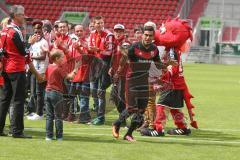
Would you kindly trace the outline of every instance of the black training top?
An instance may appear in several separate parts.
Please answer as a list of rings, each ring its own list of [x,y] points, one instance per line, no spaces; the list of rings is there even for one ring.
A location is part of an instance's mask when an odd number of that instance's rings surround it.
[[[158,48],[153,44],[150,45],[149,48],[145,48],[142,44],[142,42],[136,42],[129,48],[128,53],[129,64],[129,68],[127,76],[128,78],[132,77],[141,76],[147,76],[148,78],[149,72],[148,74],[150,67],[151,63],[153,62],[161,64]]]

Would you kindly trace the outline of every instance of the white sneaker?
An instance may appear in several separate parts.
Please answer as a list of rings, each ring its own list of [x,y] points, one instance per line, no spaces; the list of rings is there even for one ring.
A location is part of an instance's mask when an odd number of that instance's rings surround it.
[[[45,140],[48,141],[52,141],[54,139],[46,137]]]
[[[43,118],[43,116],[40,116],[36,114],[32,116],[28,119],[31,120],[42,120]]]
[[[31,118],[32,117],[36,115],[37,114],[33,112],[26,116],[27,119],[30,120]]]

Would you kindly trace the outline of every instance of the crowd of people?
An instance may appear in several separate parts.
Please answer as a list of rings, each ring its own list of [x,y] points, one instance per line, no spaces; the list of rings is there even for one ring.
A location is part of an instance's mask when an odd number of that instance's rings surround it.
[[[112,28],[112,32],[104,27],[104,18],[100,16],[93,17],[87,28],[80,24],[72,25],[65,21],[60,20],[51,25],[50,21],[33,20],[32,24],[33,34],[26,40],[24,39],[26,32],[23,27],[25,22],[24,9],[21,5],[15,5],[10,7],[10,17],[2,20],[1,42],[1,61],[0,65],[1,69],[0,90],[0,136],[6,136],[10,135],[15,138],[32,138],[24,133],[24,109],[28,111],[27,120],[43,120],[45,110],[46,122],[46,140],[54,140],[54,124],[56,129],[56,140],[63,140],[63,120],[84,124],[99,125],[103,125],[106,120],[105,114],[106,108],[106,90],[111,87],[110,99],[113,101],[119,114],[119,118],[113,122],[112,129],[112,133],[115,138],[119,138],[120,130],[121,126],[127,126],[127,131],[123,139],[131,142],[135,140],[132,134],[134,130],[138,130],[143,136],[164,136],[165,132],[164,129],[167,117],[167,112],[171,112],[176,128],[166,131],[171,135],[188,135],[192,133],[185,121],[184,114],[180,111],[183,107],[184,93],[184,80],[180,54],[175,49],[166,49],[161,55],[157,46],[162,44],[156,40],[156,35],[165,31],[156,29],[156,24],[152,22],[147,22],[143,26],[139,26],[134,29],[134,38],[129,40],[124,24],[117,24]],[[4,132],[6,117],[9,112],[10,124],[9,135]],[[96,113],[96,118],[91,117],[90,100],[91,96],[93,99],[93,109]],[[30,96],[26,108],[23,108],[26,102],[28,89],[30,90]],[[157,90],[161,90],[161,95],[156,104],[156,96]],[[127,119],[131,116],[131,122],[127,125]],[[78,116],[75,115],[76,108],[79,112]]]

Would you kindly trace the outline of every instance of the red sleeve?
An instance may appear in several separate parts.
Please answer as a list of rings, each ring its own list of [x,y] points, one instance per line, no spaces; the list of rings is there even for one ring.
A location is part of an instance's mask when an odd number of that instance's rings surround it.
[[[65,75],[65,71],[68,75],[68,73],[72,72],[75,66],[76,61],[77,61],[81,60],[81,56],[77,57],[71,57],[65,60],[64,64],[59,67],[62,73],[63,71]]]
[[[178,75],[179,73],[179,65],[175,66],[173,66],[172,73],[172,75]]]
[[[69,36],[68,43],[67,41],[68,46],[71,46],[73,43],[71,38]]]
[[[89,41],[89,45],[90,47],[94,46],[93,43],[93,37],[94,39],[93,34],[92,32],[90,35]]]
[[[2,76],[0,76],[0,86],[3,86],[4,82],[4,80]]]
[[[114,38],[112,34],[109,35],[108,34],[104,43],[104,50],[101,51],[101,54],[104,55],[112,55],[113,51],[113,42]]]
[[[28,64],[32,62],[32,58],[31,60],[29,53],[26,57],[25,55],[25,63]]]
[[[45,72],[45,79],[48,80],[48,76],[49,68],[48,66]]]

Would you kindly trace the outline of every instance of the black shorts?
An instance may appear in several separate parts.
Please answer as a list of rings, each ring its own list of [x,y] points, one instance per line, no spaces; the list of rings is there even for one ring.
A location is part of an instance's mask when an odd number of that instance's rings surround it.
[[[175,109],[183,108],[184,104],[183,103],[184,98],[183,94],[183,90],[166,90],[161,92],[161,95],[159,99],[157,104],[160,104],[167,107],[172,108],[177,108]]]
[[[148,80],[147,76],[140,76],[142,77],[132,78],[127,78],[125,89],[126,93],[126,106],[129,108],[141,109],[145,109],[147,107],[149,96],[149,87]]]

